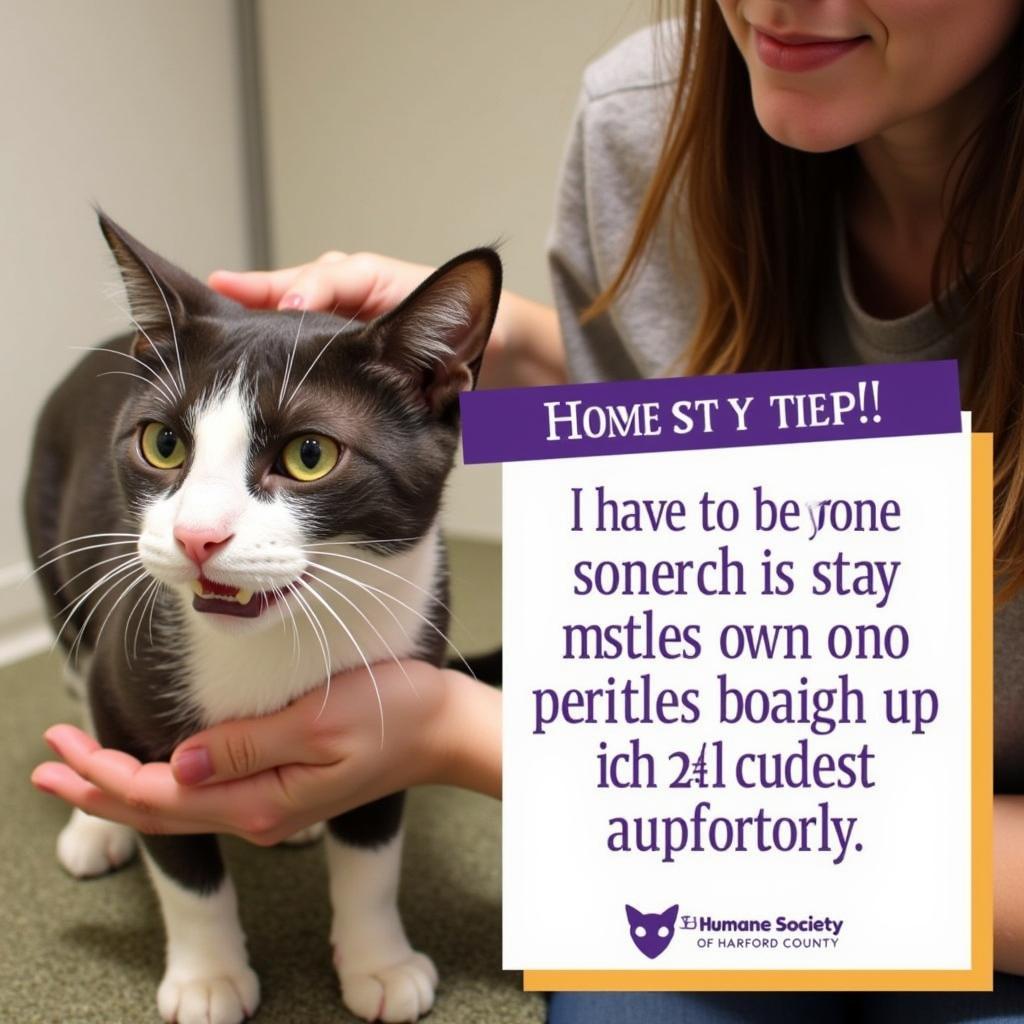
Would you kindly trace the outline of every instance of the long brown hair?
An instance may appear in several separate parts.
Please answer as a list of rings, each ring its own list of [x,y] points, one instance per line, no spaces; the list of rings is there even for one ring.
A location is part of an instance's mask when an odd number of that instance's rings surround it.
[[[700,274],[701,308],[697,326],[678,368],[693,375],[804,367],[815,364],[816,299],[824,293],[831,268],[820,254],[834,252],[834,209],[844,183],[858,169],[853,147],[826,154],[809,154],[777,143],[762,130],[752,107],[748,71],[714,0],[684,0],[670,23],[679,26],[679,78],[662,148],[642,204],[629,248],[617,275],[586,311],[585,320],[607,311],[640,269],[659,221],[688,224]],[[965,144],[950,193],[949,212],[932,273],[932,292],[940,312],[951,315],[941,296],[952,285],[968,317],[971,339],[965,352],[964,404],[972,410],[974,430],[994,433],[994,538],[1000,601],[1024,587],[1024,134],[1024,26],[1020,24],[1003,54],[1007,75],[1001,97]]]

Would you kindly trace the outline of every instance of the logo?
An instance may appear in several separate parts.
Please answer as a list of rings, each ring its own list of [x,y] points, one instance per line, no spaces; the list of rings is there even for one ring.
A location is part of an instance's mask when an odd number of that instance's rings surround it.
[[[654,959],[663,953],[670,943],[675,931],[679,907],[675,904],[660,913],[646,914],[627,904],[625,909],[629,924],[631,938],[640,952],[650,959]]]

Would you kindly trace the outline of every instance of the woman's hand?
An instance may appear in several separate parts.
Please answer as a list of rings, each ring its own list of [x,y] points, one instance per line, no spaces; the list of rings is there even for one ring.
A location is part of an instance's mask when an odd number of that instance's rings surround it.
[[[309,263],[272,271],[234,272],[217,270],[207,280],[212,289],[251,308],[330,310],[343,317],[367,322],[394,309],[433,271],[431,267],[371,253],[348,254],[334,250]],[[565,356],[555,310],[508,291],[503,291],[491,337],[484,355],[478,386],[482,388],[529,386],[563,383],[566,379]]]
[[[393,309],[433,271],[430,267],[370,253],[348,254],[332,250],[307,264],[272,271],[234,272],[219,270],[210,275],[208,283],[214,290],[251,308],[335,311],[339,315],[368,321]]]
[[[154,834],[211,832],[235,834],[260,845],[271,845],[308,826],[388,794],[421,783],[449,783],[500,796],[501,693],[456,671],[438,669],[423,662],[407,661],[373,666],[380,698],[365,667],[333,677],[328,693],[321,687],[273,715],[228,723],[208,729],[181,744],[168,762],[144,764],[123,752],[106,749],[69,724],[52,727],[45,737],[62,761],[40,764],[31,775],[34,785],[88,812]]]

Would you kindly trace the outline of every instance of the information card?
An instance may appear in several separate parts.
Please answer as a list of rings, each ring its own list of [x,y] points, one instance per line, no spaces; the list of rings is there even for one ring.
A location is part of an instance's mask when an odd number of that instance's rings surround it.
[[[991,989],[991,448],[959,411],[956,364],[947,362],[516,390],[463,397],[466,461],[504,461],[504,967],[526,970],[526,987],[545,989]]]

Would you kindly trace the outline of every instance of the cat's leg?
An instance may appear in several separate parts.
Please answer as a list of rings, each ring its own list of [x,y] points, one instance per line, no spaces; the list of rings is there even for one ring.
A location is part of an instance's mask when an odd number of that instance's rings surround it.
[[[166,971],[157,993],[158,1010],[164,1020],[178,1024],[238,1024],[254,1014],[259,1002],[259,981],[248,963],[245,937],[238,920],[236,895],[230,878],[226,873],[215,836],[143,836],[145,859],[162,911],[167,936]]]
[[[128,827],[96,817],[75,808],[71,814],[69,821],[59,834],[56,849],[58,861],[72,876],[79,878],[95,877],[117,869],[132,859],[136,846],[135,833]]]
[[[136,835],[130,827],[90,815],[76,808],[58,837],[56,851],[58,862],[73,876],[79,878],[96,877],[117,869],[132,859],[136,848]],[[91,735],[95,735],[87,703],[83,702],[84,727]],[[65,680],[69,679],[74,670],[65,665]]]
[[[331,940],[344,1003],[351,1012],[364,1019],[390,1022],[413,1021],[432,1008],[438,972],[428,957],[413,950],[406,937],[397,906],[402,841],[401,818],[404,794],[399,793],[329,820],[326,847],[333,917]]]

